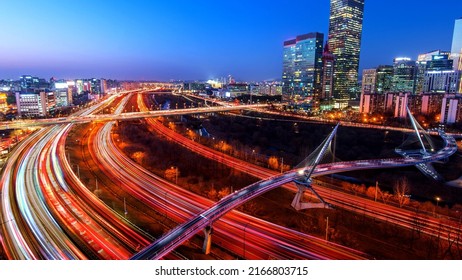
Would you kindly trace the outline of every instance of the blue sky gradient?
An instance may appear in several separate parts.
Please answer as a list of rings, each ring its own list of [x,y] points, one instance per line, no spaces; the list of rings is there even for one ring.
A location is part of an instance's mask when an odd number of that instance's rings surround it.
[[[247,1],[243,0],[223,1],[190,1],[174,0],[166,1],[118,0],[114,1],[64,0],[3,0],[0,9],[0,79],[16,79],[24,73],[46,78],[103,78],[145,80],[187,80],[216,78],[231,75],[238,80],[257,81],[268,79],[280,79],[282,70],[282,42],[304,33],[323,32],[326,40],[329,21],[329,0]],[[408,56],[414,59],[421,53],[437,49],[450,50],[455,19],[462,17],[462,0],[421,1],[413,0],[366,0],[360,63],[360,69],[374,67],[380,64],[391,64],[395,56]]]

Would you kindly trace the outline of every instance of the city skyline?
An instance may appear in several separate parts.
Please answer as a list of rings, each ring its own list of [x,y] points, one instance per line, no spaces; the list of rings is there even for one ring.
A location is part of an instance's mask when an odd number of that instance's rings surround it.
[[[147,1],[118,1],[110,5],[85,1],[70,4],[56,1],[21,1],[8,3],[1,11],[0,21],[4,27],[0,33],[4,39],[0,49],[0,79],[16,79],[23,73],[47,78],[54,77],[68,79],[83,77],[100,77],[129,80],[188,80],[216,78],[231,75],[238,80],[250,80],[280,79],[282,74],[282,42],[298,35],[313,32],[328,34],[329,14],[329,1],[292,1],[275,4],[262,1],[223,3],[200,1],[193,4],[183,1],[164,3],[151,3]],[[439,2],[439,7],[447,7],[444,14],[439,13],[437,20],[428,21],[424,14],[429,12],[428,5],[419,5],[418,1],[393,1],[386,4],[366,1],[365,5],[359,74],[364,69],[392,63],[395,56],[408,56],[416,60],[418,54],[438,49],[450,50],[455,19],[461,18],[462,3],[456,0]],[[396,45],[382,43],[394,41]]]

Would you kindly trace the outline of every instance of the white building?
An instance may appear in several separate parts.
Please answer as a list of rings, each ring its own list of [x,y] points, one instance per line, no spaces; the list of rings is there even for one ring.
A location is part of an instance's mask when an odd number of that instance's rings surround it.
[[[453,94],[446,94],[443,99],[441,108],[441,112],[440,123],[453,124],[451,123],[460,122],[462,119],[462,97],[461,95]]]
[[[16,92],[16,99],[18,114],[19,117],[45,117],[48,113],[48,108],[47,93],[43,91],[39,93],[28,92],[26,93]]]

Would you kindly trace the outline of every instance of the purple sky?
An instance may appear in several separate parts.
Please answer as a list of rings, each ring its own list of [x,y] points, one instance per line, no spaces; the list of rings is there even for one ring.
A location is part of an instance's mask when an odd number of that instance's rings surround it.
[[[241,1],[182,1],[178,0],[164,1],[99,1],[17,0],[3,2],[0,11],[0,79],[16,79],[24,73],[45,78],[97,78],[162,80],[179,79],[204,79],[224,77],[230,74],[238,80],[257,81],[268,79],[280,79],[282,70],[282,42],[301,34],[318,31],[327,35],[329,12],[329,0]],[[408,56],[415,59],[421,53],[437,49],[450,50],[455,19],[462,17],[462,0],[425,1],[411,0],[366,0],[360,65],[360,69],[374,67],[380,64],[391,64],[395,56]]]

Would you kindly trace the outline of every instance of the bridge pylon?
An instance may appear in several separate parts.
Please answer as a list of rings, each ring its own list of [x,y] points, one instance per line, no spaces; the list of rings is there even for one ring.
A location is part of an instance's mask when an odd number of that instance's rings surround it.
[[[203,248],[203,253],[207,255],[210,253],[212,242],[212,237],[213,229],[211,225],[209,225],[203,229],[205,237],[204,239]]]
[[[301,181],[295,180],[296,185],[298,189],[298,190],[291,204],[292,207],[298,211],[306,209],[323,208],[332,208],[329,204],[325,202],[322,198],[311,186],[311,182],[312,182],[311,178],[306,178],[306,180],[305,181]],[[304,195],[307,190],[309,190],[318,198],[320,202],[304,202],[303,199]]]
[[[408,107],[406,107],[407,112],[413,128],[414,132],[417,137],[419,143],[420,149],[416,150],[406,149],[400,148],[396,148],[395,152],[405,158],[411,157],[422,158],[430,158],[431,155],[434,154],[435,148],[432,142],[429,137],[428,133],[424,130],[413,116]],[[444,178],[436,171],[431,162],[430,161],[421,163],[415,165],[418,170],[428,177],[434,179],[434,180],[443,182]],[[422,138],[423,137],[427,138],[427,144],[429,148],[426,147]],[[439,134],[444,133],[443,131],[438,130]]]
[[[301,176],[300,178],[293,181],[296,183],[298,190],[291,204],[296,210],[301,210],[309,208],[330,208],[329,204],[326,203],[322,198],[311,186],[312,180],[311,176],[312,174],[331,144],[332,140],[335,135],[339,125],[338,123],[330,134],[324,141],[315,151],[319,150],[320,151],[312,153],[315,158],[307,163],[306,169],[302,169],[298,172]],[[303,202],[304,194],[306,190],[310,190],[320,201],[315,203],[313,202]]]

